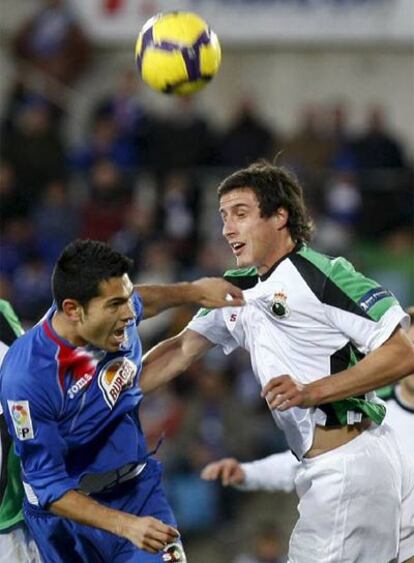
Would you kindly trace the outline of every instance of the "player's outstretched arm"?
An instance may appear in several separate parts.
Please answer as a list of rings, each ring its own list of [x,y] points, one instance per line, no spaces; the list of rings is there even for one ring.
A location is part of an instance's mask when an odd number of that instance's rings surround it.
[[[225,458],[218,461],[210,463],[202,470],[201,475],[202,479],[207,480],[220,480],[223,486],[233,485],[234,486],[239,486],[244,484],[246,475],[239,461],[234,458]]]
[[[245,491],[257,491],[261,490],[290,492],[294,490],[296,474],[300,464],[290,451],[286,451],[271,455],[261,459],[245,463],[241,463],[237,460],[233,458],[225,458],[207,465],[202,471],[201,476],[203,479],[210,480],[220,479],[224,486],[231,485]]]
[[[143,356],[143,367],[140,379],[140,385],[144,394],[150,392],[169,381],[186,370],[193,362],[199,358],[213,346],[213,343],[200,334],[190,329],[186,328],[179,334],[158,344]]]
[[[219,308],[229,306],[239,306],[244,305],[242,290],[234,286],[222,278],[203,278],[192,282],[185,282],[167,285],[138,285],[134,288],[140,295],[144,305],[144,318],[149,318],[169,308],[187,304],[196,305],[207,308]]]
[[[139,517],[109,508],[99,503],[82,493],[72,490],[64,494],[61,498],[50,505],[49,510],[56,515],[74,520],[82,524],[101,529],[127,539],[140,548],[151,553],[157,553],[168,544],[180,537],[178,531],[174,528],[153,517]]]
[[[262,390],[262,396],[266,398],[270,408],[284,411],[292,407],[297,406],[304,408],[339,400],[356,395],[360,395],[393,383],[414,372],[414,346],[402,329],[397,329],[387,341],[351,368],[320,379],[309,384],[301,384],[289,375],[282,375],[271,379]]]

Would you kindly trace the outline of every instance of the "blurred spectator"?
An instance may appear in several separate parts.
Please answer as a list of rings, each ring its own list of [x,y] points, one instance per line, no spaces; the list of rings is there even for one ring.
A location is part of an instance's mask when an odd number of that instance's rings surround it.
[[[16,181],[16,176],[14,168],[9,162],[2,160],[0,163],[0,232],[2,232],[7,221],[14,218],[23,217],[27,215],[28,209],[27,201],[19,191]]]
[[[17,184],[25,189],[22,193],[29,205],[36,203],[46,184],[52,180],[64,177],[66,171],[64,145],[58,133],[51,123],[49,109],[42,99],[35,97],[27,100],[21,109],[17,118],[16,129],[8,139],[4,139],[2,150],[3,157],[10,162],[15,169]]]
[[[32,16],[17,33],[14,42],[14,51],[18,59],[29,63],[53,78],[66,84],[72,83],[84,68],[90,56],[90,45],[75,16],[69,4],[63,0],[43,0],[41,9]]]
[[[148,142],[148,165],[161,176],[172,169],[183,169],[210,164],[212,156],[212,148],[214,144],[214,138],[209,124],[205,117],[199,114],[196,109],[194,99],[190,96],[175,99],[175,106],[168,116],[159,116],[153,117],[148,130],[149,135]]]
[[[161,239],[151,243],[146,247],[143,259],[143,267],[134,280],[134,283],[141,284],[151,283],[156,284],[172,283],[176,280],[177,264],[166,240]],[[170,325],[174,317],[174,309],[169,309],[154,317],[147,319],[140,323],[140,336],[144,343],[145,348],[154,345],[163,338],[165,338]]]
[[[331,177],[326,187],[325,196],[325,210],[329,218],[342,225],[351,228],[357,224],[361,208],[361,197],[357,183],[355,173],[347,170],[343,170],[338,172]]]
[[[199,362],[192,369],[193,374],[197,372],[194,381],[195,389],[184,404],[182,422],[176,437],[170,444],[169,463],[177,467],[169,477],[167,489],[174,505],[181,528],[184,532],[199,532],[207,529],[230,515],[235,506],[233,502],[225,502],[230,498],[234,499],[235,491],[216,487],[217,483],[202,482],[199,473],[204,464],[216,459],[220,456],[235,456],[239,454],[245,457],[251,446],[251,433],[246,413],[234,395],[230,392],[225,372],[213,369],[204,362]]]
[[[194,382],[196,387],[195,392],[191,399],[186,405],[181,428],[177,440],[177,454],[181,459],[181,464],[187,471],[199,473],[203,466],[211,461],[224,457],[232,456],[245,458],[251,450],[252,444],[252,431],[246,419],[246,411],[229,388],[228,379],[222,371],[215,370],[200,361],[198,365],[198,376]]]
[[[275,525],[270,522],[263,522],[257,525],[252,544],[252,549],[240,554],[234,559],[233,563],[286,563],[287,559],[286,555],[282,550],[280,533]]]
[[[328,122],[328,135],[331,148],[331,154],[329,160],[330,167],[336,170],[356,170],[356,160],[353,148],[353,139],[349,132],[348,117],[348,112],[345,104],[338,102],[327,112]]]
[[[93,122],[90,138],[80,147],[76,148],[71,152],[70,159],[71,165],[76,171],[83,172],[89,172],[91,168],[100,160],[104,159],[109,161],[124,171],[128,171],[134,168],[137,164],[135,148],[130,139],[120,136],[113,116],[109,115],[99,115]]]
[[[155,242],[158,235],[155,231],[155,221],[152,209],[141,207],[133,206],[127,208],[121,228],[113,236],[111,240],[111,246],[116,250],[130,257],[134,262],[134,274],[138,275],[144,270],[144,261],[147,247],[153,242]]]
[[[368,110],[366,131],[357,140],[354,147],[357,163],[361,170],[371,170],[389,168],[405,168],[405,162],[402,147],[400,143],[391,133],[387,131],[384,109],[379,106],[374,105]]]
[[[205,241],[198,245],[194,263],[191,267],[187,269],[184,278],[188,280],[194,280],[202,277],[221,276],[227,268],[227,262],[223,256],[223,245],[215,242]],[[227,247],[224,250],[227,251]]]
[[[178,260],[185,265],[192,263],[196,249],[198,231],[197,228],[197,217],[199,193],[198,186],[192,182],[191,176],[183,171],[173,171],[165,178],[164,191],[161,202],[161,210],[159,227],[170,242],[171,248]]]
[[[117,86],[114,93],[105,97],[97,102],[93,110],[93,118],[95,122],[104,117],[110,117],[115,125],[120,141],[125,142],[133,147],[135,151],[135,160],[137,164],[142,164],[146,159],[148,127],[148,116],[142,102],[139,97],[139,84],[136,71],[132,68],[128,67],[120,73]]]
[[[297,130],[287,142],[283,154],[289,166],[293,167],[297,173],[305,174],[305,177],[311,173],[324,171],[328,166],[332,153],[331,144],[329,138],[323,128],[323,121],[320,108],[314,105],[308,104],[301,108]]]
[[[381,237],[400,226],[412,225],[412,178],[406,166],[402,148],[400,142],[387,131],[384,110],[378,106],[372,106],[368,111],[366,132],[361,135],[354,145],[355,154],[360,173],[360,181],[362,200],[362,212],[360,234],[368,238]]]
[[[3,226],[2,236],[0,238],[0,273],[11,279],[15,272],[35,250],[35,245],[32,224],[26,219],[17,217],[6,222]]]
[[[1,118],[1,132],[2,138],[8,138],[12,133],[16,131],[18,119],[22,108],[29,102],[35,98],[40,101],[47,107],[50,118],[54,126],[60,126],[60,119],[63,114],[63,107],[47,97],[47,92],[41,94],[38,89],[36,92],[31,89],[30,85],[25,83],[27,79],[27,74],[23,72],[19,72],[11,84],[6,93],[3,108],[3,112]]]
[[[249,98],[244,98],[238,105],[233,121],[223,135],[220,144],[218,159],[222,165],[234,167],[245,166],[260,158],[266,158],[271,159],[275,156],[276,148],[276,144],[275,133],[259,118],[257,109],[253,100]]]
[[[115,233],[121,229],[126,210],[130,200],[130,195],[120,170],[114,163],[106,160],[101,160],[96,162],[92,168],[90,178],[90,196],[83,208],[81,213],[82,217],[80,231],[82,237],[97,240],[108,241],[113,237]]]
[[[50,305],[51,298],[50,279],[50,268],[39,254],[33,253],[27,257],[24,263],[15,271],[12,279],[13,293],[13,303],[19,317],[26,322],[35,323],[44,315]]]
[[[64,182],[60,180],[55,180],[48,184],[40,202],[34,209],[32,213],[32,219],[35,230],[39,251],[48,264],[52,265],[57,259],[66,244],[78,236],[79,232],[80,221],[79,210],[74,207],[71,202],[67,192],[67,188]]]

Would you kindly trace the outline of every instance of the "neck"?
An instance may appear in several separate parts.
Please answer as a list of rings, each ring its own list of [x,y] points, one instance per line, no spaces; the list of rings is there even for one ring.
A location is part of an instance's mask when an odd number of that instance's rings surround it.
[[[289,237],[281,244],[276,243],[275,247],[275,251],[265,259],[263,264],[262,264],[257,268],[259,276],[266,274],[273,266],[288,254],[294,250],[296,243]]]
[[[83,340],[78,334],[75,325],[70,322],[65,316],[63,312],[56,312],[51,320],[51,324],[54,330],[58,336],[66,340],[71,344],[75,346],[82,346],[86,345],[86,341]]]

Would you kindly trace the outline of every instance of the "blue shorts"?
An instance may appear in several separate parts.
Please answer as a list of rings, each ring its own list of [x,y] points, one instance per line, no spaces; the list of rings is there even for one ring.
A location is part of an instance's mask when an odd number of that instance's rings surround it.
[[[25,519],[39,549],[44,563],[155,563],[163,561],[162,554],[151,554],[138,548],[128,540],[96,528],[82,525],[33,506],[25,500],[24,509]],[[177,526],[175,518],[167,500],[161,482],[162,471],[160,462],[150,458],[145,468],[139,476],[124,483],[107,492],[90,495],[98,502],[111,508],[139,516],[152,516],[169,525]]]

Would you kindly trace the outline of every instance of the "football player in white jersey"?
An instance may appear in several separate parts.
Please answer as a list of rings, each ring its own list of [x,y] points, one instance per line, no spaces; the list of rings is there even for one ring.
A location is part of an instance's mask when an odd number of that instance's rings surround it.
[[[244,289],[245,306],[240,310],[230,306],[219,311],[201,310],[179,335],[159,344],[147,354],[141,383],[146,393],[183,372],[212,346],[220,345],[226,354],[241,346],[249,352],[253,370],[277,424],[285,433],[289,447],[301,463],[296,479],[300,517],[290,538],[289,563],[388,562],[398,557],[403,562],[414,556],[414,525],[411,520],[404,544],[399,542],[402,501],[414,511],[414,464],[404,459],[392,430],[382,423],[386,409],[371,390],[396,382],[414,371],[414,347],[403,329],[409,327],[408,317],[390,292],[356,271],[346,259],[326,257],[308,247],[311,231],[301,187],[287,170],[261,161],[235,173],[223,181],[218,190],[220,211],[223,221],[223,233],[236,257],[238,270],[227,273],[227,277]]]
[[[209,464],[203,469],[201,476],[207,480],[213,480],[220,479],[224,486],[230,485],[245,491],[256,491],[260,490],[293,492],[295,485],[295,480],[297,472],[301,465],[299,461],[288,451],[271,455],[265,458],[246,463],[242,463],[234,458],[225,458]],[[383,398],[387,399],[387,410],[385,422],[393,428],[402,447],[408,454],[414,458],[414,373],[403,379],[392,387],[384,390]],[[409,331],[410,338],[414,343],[414,307],[410,307],[406,312],[410,315],[411,323]],[[405,529],[409,530],[410,523],[409,518],[414,516],[411,510],[405,522],[403,513],[402,518],[401,534],[404,534]]]
[[[225,458],[209,464],[202,470],[202,477],[207,480],[221,479],[223,486],[233,485],[243,490],[264,490],[275,491],[279,490],[290,492],[294,490],[294,481],[297,470],[300,466],[300,462],[289,451],[270,455],[265,458],[251,462],[242,463],[234,458]],[[387,400],[387,411],[385,420],[396,432],[398,441],[407,452],[414,456],[414,374],[411,374],[400,381],[393,386],[385,389],[381,397]],[[408,334],[414,343],[414,306],[407,309],[411,322]]]

